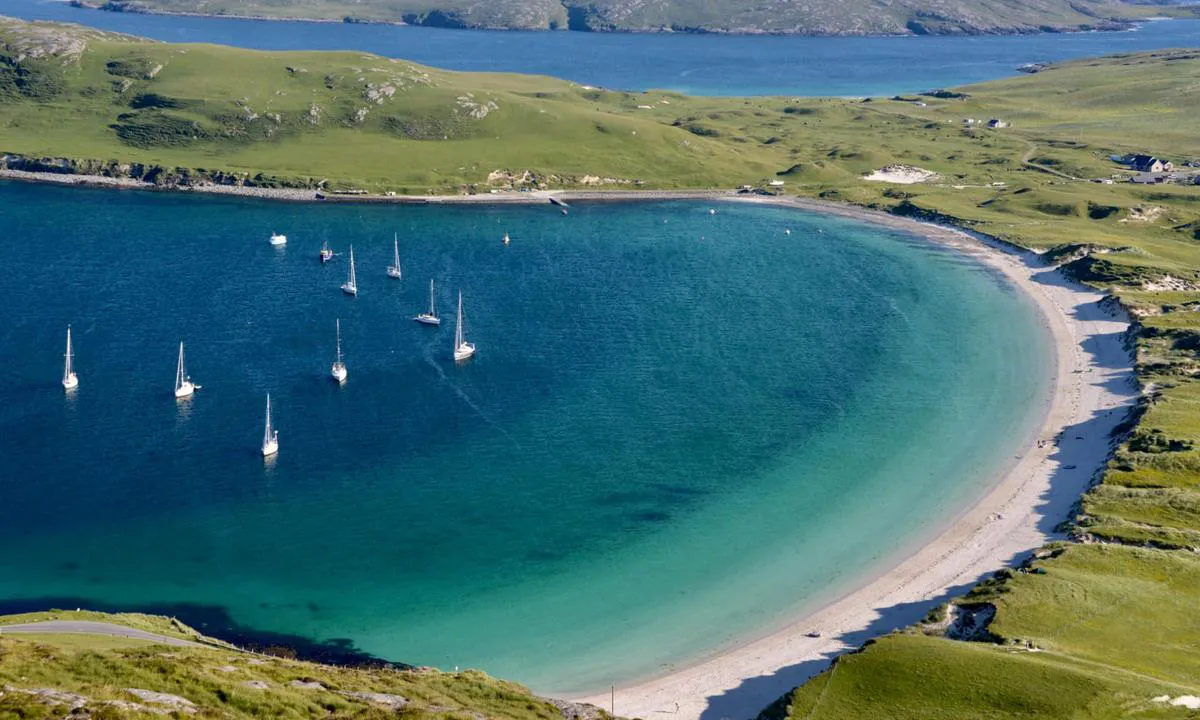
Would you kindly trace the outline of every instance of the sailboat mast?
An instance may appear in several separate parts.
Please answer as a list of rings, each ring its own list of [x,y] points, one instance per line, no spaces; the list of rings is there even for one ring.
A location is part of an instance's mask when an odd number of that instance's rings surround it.
[[[265,424],[264,441],[263,439],[264,446],[272,440],[272,431],[269,393],[268,392],[266,402],[266,420]]]
[[[394,264],[398,273],[400,270],[400,262],[398,250],[398,233],[394,233]]]
[[[435,299],[434,286],[434,281],[431,277],[430,286],[430,316],[436,317]]]
[[[72,362],[71,328],[68,325],[65,359],[64,380],[70,377],[73,371]]]
[[[458,301],[458,306],[456,327],[455,346],[456,349],[462,346],[463,342],[463,329],[462,306],[462,295],[460,290]]]
[[[179,354],[177,366],[177,372],[175,384],[175,389],[179,390],[185,377],[184,358],[184,348],[182,340],[179,347]]]
[[[353,251],[353,245],[350,248],[349,280],[349,284],[353,287],[356,287],[355,272],[354,256]]]
[[[337,340],[336,359],[337,363],[341,364],[343,362],[343,358],[340,341],[340,318],[336,322],[337,336]]]

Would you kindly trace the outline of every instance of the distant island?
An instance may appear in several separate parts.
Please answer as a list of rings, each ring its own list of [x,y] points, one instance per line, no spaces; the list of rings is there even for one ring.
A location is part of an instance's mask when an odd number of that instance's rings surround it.
[[[179,14],[357,22],[397,23],[448,28],[546,30],[602,32],[664,32],[813,35],[817,36],[1006,34],[1128,29],[1134,21],[1153,15],[1192,14],[1186,6],[1138,4],[1117,0],[902,0],[883,4],[872,0],[792,0],[776,3],[746,3],[739,0],[662,0],[653,3],[636,0],[497,0],[482,3],[467,0],[363,0],[356,2],[333,0],[161,0],[71,0],[74,5],[120,12]]]

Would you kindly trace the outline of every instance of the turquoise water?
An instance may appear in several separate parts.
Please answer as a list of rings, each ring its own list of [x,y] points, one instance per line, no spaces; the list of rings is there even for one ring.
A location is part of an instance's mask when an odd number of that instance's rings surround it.
[[[703,95],[738,95],[871,96],[915,92],[1012,76],[1022,64],[1176,47],[1200,47],[1200,19],[1144,23],[1137,31],[994,36],[858,37],[847,38],[458,30],[398,26],[265,21],[204,17],[173,17],[103,12],[74,8],[59,0],[0,0],[0,15],[66,21],[173,42],[205,42],[268,50],[362,50],[453,70],[517,72],[543,74],[608,88],[627,90],[664,89]]]
[[[1035,422],[1050,352],[1032,306],[996,275],[949,251],[876,227],[778,208],[690,203],[578,206],[566,217],[549,206],[493,208],[322,206],[73,189],[0,183],[0,224],[7,240],[6,321],[0,325],[0,545],[0,609],[54,605],[159,609],[235,637],[291,634],[320,650],[357,651],[415,664],[474,666],[552,692],[588,690],[658,671],[756,631],[835,593],[972,501]],[[457,367],[449,358],[453,323],[432,330],[409,319],[424,306],[431,276],[445,316],[461,288],[477,358]],[[204,388],[184,404],[170,396],[178,340],[187,341],[190,373]],[[343,296],[345,256],[323,267],[315,256],[324,239],[341,253],[354,242],[361,295]],[[81,388],[66,396],[59,383],[64,329],[73,326]],[[259,457],[263,402],[270,391],[282,450],[273,464]],[[340,317],[350,380],[339,389],[328,378],[335,319]],[[404,280],[386,278],[393,232],[400,235]],[[290,235],[285,250],[267,246],[272,230]]]

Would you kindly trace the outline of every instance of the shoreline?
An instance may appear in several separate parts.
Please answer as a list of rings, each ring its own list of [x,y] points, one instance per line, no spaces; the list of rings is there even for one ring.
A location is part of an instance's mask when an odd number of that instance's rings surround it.
[[[962,230],[842,203],[786,196],[742,194],[732,190],[630,191],[566,190],[431,196],[336,196],[319,201],[313,190],[249,188],[241,186],[160,187],[130,179],[0,170],[0,179],[95,187],[225,195],[297,202],[481,205],[535,205],[556,202],[643,202],[704,199],[761,204],[840,216],[913,234],[966,254],[1001,274],[1033,303],[1055,347],[1052,388],[1029,438],[977,501],[863,578],[834,600],[659,675],[616,688],[615,707],[617,715],[648,718],[664,712],[688,720],[752,717],[786,692],[827,668],[834,657],[855,649],[866,640],[917,622],[930,607],[962,593],[997,570],[1014,565],[1048,541],[1065,537],[1048,529],[1064,519],[1107,461],[1113,446],[1109,436],[1141,397],[1134,380],[1133,359],[1121,340],[1131,321],[1125,314],[1099,305],[1105,295],[1069,280],[1035,253]],[[609,708],[610,692],[568,698]],[[1065,430],[1088,421],[1086,438]],[[817,640],[806,635],[815,628],[824,635]]]
[[[80,174],[17,170],[0,167],[0,180],[107,189],[183,194],[220,195],[286,202],[328,204],[477,205],[538,205],[562,202],[637,202],[641,201],[713,199],[738,197],[736,190],[597,190],[575,189],[519,191],[505,190],[494,193],[442,195],[319,194],[318,190],[293,188],[264,188],[239,185],[177,185],[161,186],[134,179]]]
[[[1136,386],[1132,356],[1121,340],[1130,323],[1125,313],[1100,306],[1103,294],[1068,279],[1033,253],[956,229],[833,202],[796,198],[739,197],[734,200],[842,216],[914,234],[964,253],[1000,273],[1034,303],[1055,347],[1052,389],[1037,430],[1026,446],[1014,449],[1015,458],[982,497],[951,520],[925,544],[892,560],[885,569],[831,602],[786,621],[761,635],[731,646],[666,674],[595,695],[569,698],[607,708],[612,701],[619,716],[648,718],[665,712],[683,720],[752,717],[787,692],[828,668],[835,657],[858,648],[863,642],[919,621],[928,609],[962,593],[997,570],[1015,565],[1048,541],[1066,538],[1061,533],[1044,529],[1060,524],[1106,463],[1114,444],[1109,435],[1127,416],[1141,394]],[[1068,434],[1068,429],[1088,421],[1087,435]],[[822,633],[822,638],[807,637],[814,628]]]
[[[782,31],[750,30],[692,29],[676,30],[665,26],[661,28],[608,30],[574,30],[569,28],[489,26],[463,26],[459,27],[407,23],[403,19],[359,18],[351,16],[340,18],[283,17],[275,16],[215,14],[191,11],[175,11],[145,8],[129,9],[110,9],[92,0],[59,0],[77,9],[120,14],[166,16],[281,22],[374,25],[426,28],[445,30],[508,32],[559,32],[648,35],[666,34],[803,38],[898,37],[957,36],[963,34],[951,32],[929,33],[799,33]],[[1052,27],[1048,30],[1037,28],[1009,28],[986,32],[965,33],[972,36],[999,36],[1056,34],[1094,32],[1123,32],[1136,28],[1144,19],[1107,20],[1104,27],[1091,27],[1080,25]],[[1152,19],[1174,19],[1169,17]]]

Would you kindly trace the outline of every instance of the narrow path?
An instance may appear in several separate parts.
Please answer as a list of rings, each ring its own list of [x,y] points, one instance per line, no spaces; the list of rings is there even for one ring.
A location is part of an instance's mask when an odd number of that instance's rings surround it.
[[[1032,162],[1031,159],[1038,149],[1038,145],[1034,143],[1030,143],[1029,148],[1022,158],[1022,165],[1038,171],[1044,172],[1068,180],[1078,180],[1080,179],[1054,169]]]
[[[188,647],[212,647],[200,643],[156,634],[137,629],[115,624],[91,621],[50,620],[40,622],[9,625],[0,625],[0,636],[8,634],[78,634],[113,636],[144,640],[175,646]]]

